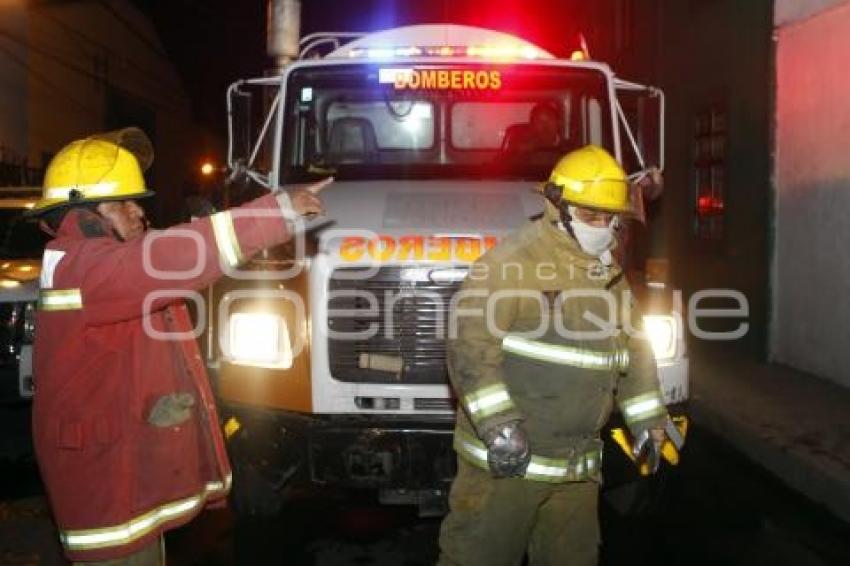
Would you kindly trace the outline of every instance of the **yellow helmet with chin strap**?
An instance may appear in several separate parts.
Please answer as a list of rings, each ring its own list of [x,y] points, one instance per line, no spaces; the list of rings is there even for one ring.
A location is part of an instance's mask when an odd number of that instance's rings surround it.
[[[594,209],[619,214],[630,214],[632,210],[630,202],[628,177],[620,165],[606,150],[594,145],[589,145],[567,154],[558,161],[550,176],[547,190],[547,197],[558,196],[562,200],[579,207]],[[554,196],[555,188],[561,192]]]
[[[48,165],[44,178],[42,198],[33,207],[31,214],[39,214],[63,205],[114,200],[126,200],[137,199],[154,195],[146,187],[143,172],[153,162],[153,150],[150,141],[141,129],[127,128],[122,130],[95,135],[70,143],[57,153]]]

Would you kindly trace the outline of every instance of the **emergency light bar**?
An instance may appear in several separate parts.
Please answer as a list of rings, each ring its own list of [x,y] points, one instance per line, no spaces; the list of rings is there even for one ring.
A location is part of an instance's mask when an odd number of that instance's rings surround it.
[[[355,58],[385,59],[415,57],[479,57],[483,59],[499,59],[503,60],[520,59],[530,59],[545,58],[546,54],[533,46],[523,45],[506,45],[504,46],[418,46],[375,48],[354,48],[349,53],[349,57]]]

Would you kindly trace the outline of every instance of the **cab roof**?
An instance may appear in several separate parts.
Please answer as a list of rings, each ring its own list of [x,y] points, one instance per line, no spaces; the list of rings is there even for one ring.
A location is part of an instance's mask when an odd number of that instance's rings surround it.
[[[513,35],[498,31],[477,27],[452,24],[426,24],[406,26],[372,33],[341,46],[327,55],[326,59],[350,59],[365,50],[382,50],[412,47],[488,47],[502,49],[512,49],[519,52],[534,53],[534,59],[555,59],[553,55],[534,44]],[[393,58],[399,58],[397,50]]]

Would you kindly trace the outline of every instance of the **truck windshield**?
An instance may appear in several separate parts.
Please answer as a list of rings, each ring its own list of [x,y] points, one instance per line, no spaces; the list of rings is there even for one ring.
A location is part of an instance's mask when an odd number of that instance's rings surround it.
[[[612,150],[611,115],[606,78],[599,70],[537,65],[412,65],[347,64],[294,69],[287,84],[282,163],[283,182],[298,182],[332,173],[339,179],[444,178],[545,179],[557,159],[566,152],[592,142]]]

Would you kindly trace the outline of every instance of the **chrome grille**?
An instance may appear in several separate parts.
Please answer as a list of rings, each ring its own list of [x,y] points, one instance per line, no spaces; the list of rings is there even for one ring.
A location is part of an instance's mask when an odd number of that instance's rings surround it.
[[[454,402],[452,399],[436,398],[414,398],[414,409],[426,411],[431,410],[454,410]]]
[[[333,272],[329,285],[330,292],[329,309],[346,310],[346,314],[334,316],[333,310],[329,311],[328,326],[332,331],[349,334],[374,329],[374,336],[362,339],[339,337],[329,339],[329,360],[332,375],[339,380],[349,382],[374,383],[441,384],[448,382],[445,361],[445,338],[448,326],[448,314],[451,298],[461,285],[460,281],[434,281],[431,273],[448,269],[441,267],[419,267],[384,267],[368,278],[352,278],[362,269],[352,268],[339,268]],[[363,353],[396,361],[400,358],[400,371],[387,371],[360,367]],[[362,296],[339,296],[346,292],[368,293],[374,300],[370,300]],[[454,272],[462,268],[451,268]]]

